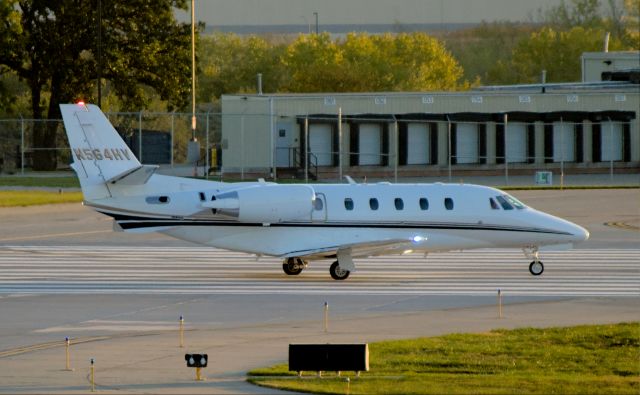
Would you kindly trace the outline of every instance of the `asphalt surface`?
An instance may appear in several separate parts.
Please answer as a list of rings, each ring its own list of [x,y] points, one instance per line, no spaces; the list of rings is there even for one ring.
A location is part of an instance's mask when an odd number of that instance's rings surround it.
[[[527,326],[549,326],[632,321],[640,317],[640,289],[634,287],[640,272],[640,190],[572,190],[568,191],[516,191],[512,194],[531,206],[585,226],[592,237],[573,251],[543,255],[547,267],[541,279],[527,275],[526,259],[515,252],[494,251],[435,254],[426,260],[411,256],[396,260],[372,259],[344,283],[329,281],[326,264],[314,265],[297,279],[284,277],[276,260],[255,261],[251,256],[205,249],[160,235],[134,235],[111,232],[111,220],[77,204],[0,210],[0,393],[84,393],[89,391],[89,358],[95,358],[97,390],[107,393],[274,393],[245,383],[246,370],[287,360],[287,344],[299,342],[360,342]],[[194,372],[185,367],[184,352],[208,352],[211,364],[204,371],[207,382],[193,382]],[[65,371],[64,336],[72,337],[71,364],[75,371]],[[500,286],[505,290],[503,318],[498,318],[495,289]],[[184,348],[179,347],[178,316],[185,316]],[[322,319],[324,301],[329,303],[329,326],[325,333]]]

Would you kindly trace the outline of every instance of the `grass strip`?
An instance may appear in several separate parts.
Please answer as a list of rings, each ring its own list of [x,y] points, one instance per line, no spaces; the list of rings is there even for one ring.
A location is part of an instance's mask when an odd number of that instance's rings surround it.
[[[325,394],[418,394],[511,394],[515,393],[534,394],[640,394],[640,323],[622,323],[613,325],[599,325],[538,329],[495,330],[478,334],[454,334],[430,338],[382,342],[370,344],[370,370],[357,379],[350,371],[340,377],[327,372],[322,379],[315,377],[315,372],[307,372],[307,376],[298,379],[295,372],[289,372],[286,363],[249,372],[248,381],[261,386],[278,389]],[[346,382],[345,377],[350,377],[350,384]]]
[[[79,188],[80,186],[78,178],[74,176],[64,177],[32,177],[10,176],[8,177],[0,177],[0,186],[7,186],[11,187],[15,186],[34,187],[46,187],[69,188]]]
[[[83,196],[81,192],[65,192],[63,193],[44,191],[24,190],[26,191],[0,191],[0,207],[8,207],[29,206],[51,204],[66,203],[83,202]]]

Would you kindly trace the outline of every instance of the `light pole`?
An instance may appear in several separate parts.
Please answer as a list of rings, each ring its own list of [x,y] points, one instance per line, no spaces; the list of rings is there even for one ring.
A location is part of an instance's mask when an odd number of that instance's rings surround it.
[[[314,12],[315,20],[315,33],[318,34],[319,34],[318,16],[318,12]]]

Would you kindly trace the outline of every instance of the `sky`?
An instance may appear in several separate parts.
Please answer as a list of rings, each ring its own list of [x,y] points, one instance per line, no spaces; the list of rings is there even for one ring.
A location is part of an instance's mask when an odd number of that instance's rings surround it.
[[[530,13],[535,13],[537,9],[559,4],[561,0],[195,0],[196,19],[206,22],[207,26],[244,25],[292,25],[315,24],[314,12],[318,13],[319,24],[364,24],[467,23],[502,20],[525,21]],[[188,12],[178,14],[179,21],[189,20],[190,16]]]

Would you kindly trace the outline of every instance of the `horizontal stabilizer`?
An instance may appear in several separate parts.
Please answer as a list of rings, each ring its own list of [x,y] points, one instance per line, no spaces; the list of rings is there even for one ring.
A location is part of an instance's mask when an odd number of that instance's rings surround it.
[[[128,185],[138,185],[145,184],[153,174],[160,166],[154,165],[142,165],[137,168],[123,172],[122,174],[117,175],[106,181],[106,182],[111,184]]]

